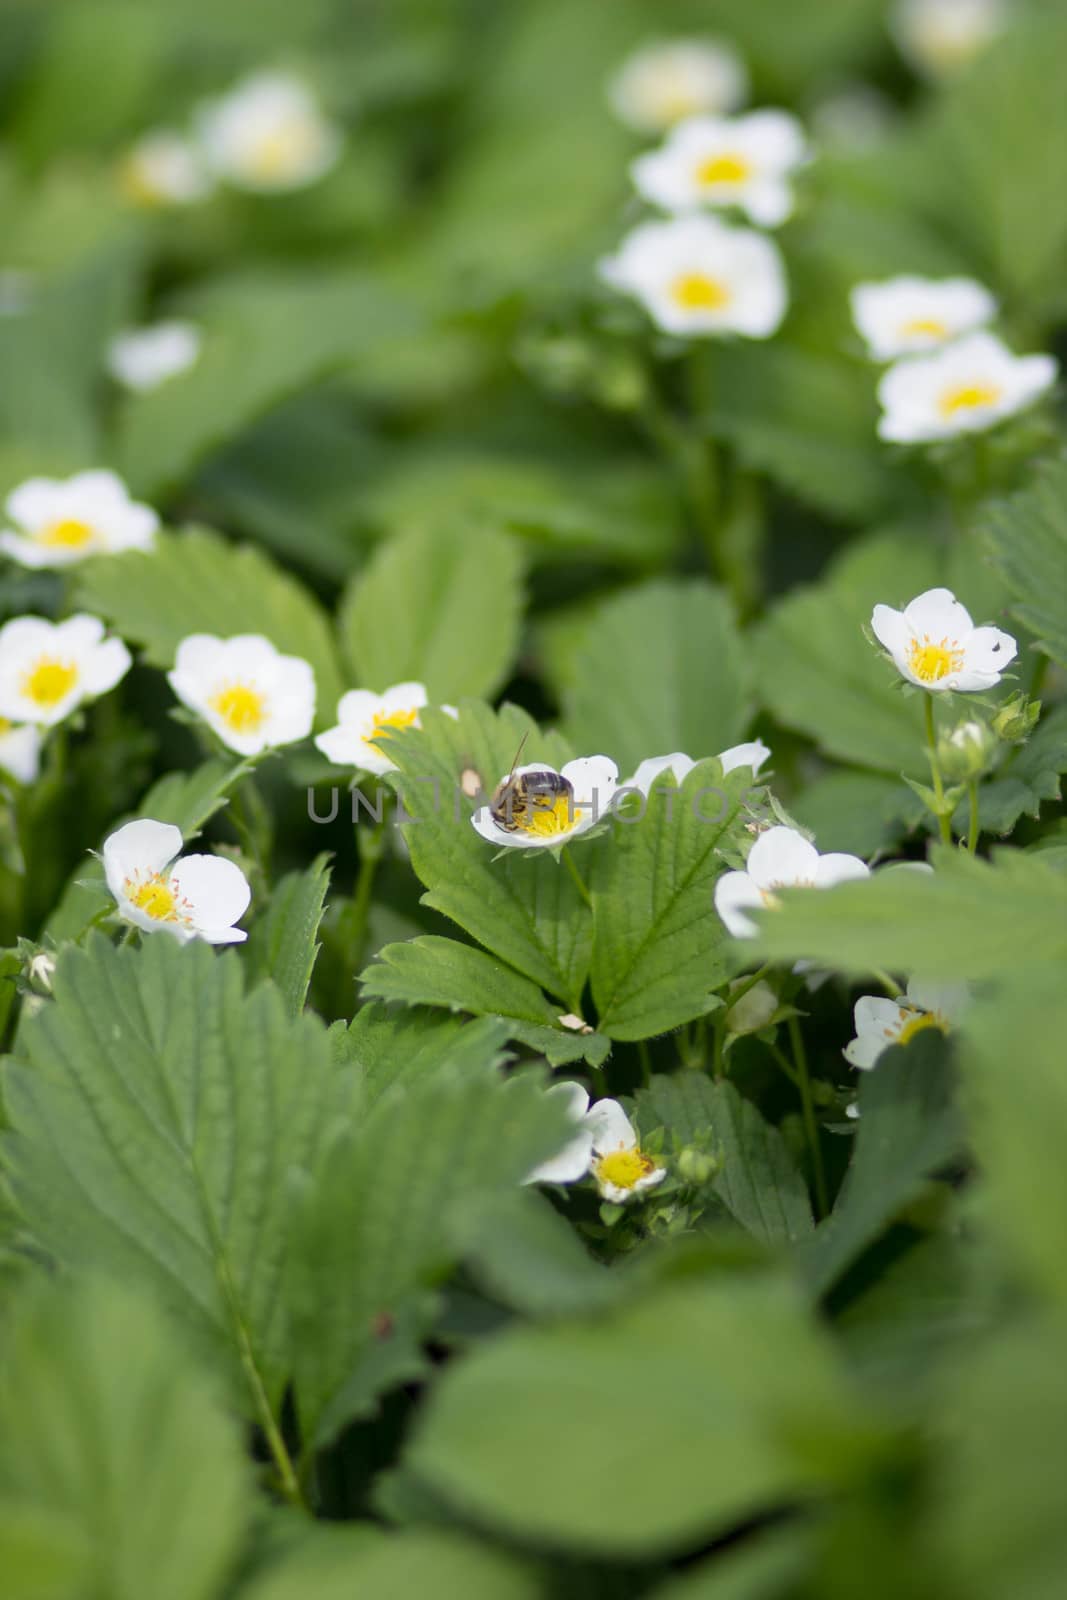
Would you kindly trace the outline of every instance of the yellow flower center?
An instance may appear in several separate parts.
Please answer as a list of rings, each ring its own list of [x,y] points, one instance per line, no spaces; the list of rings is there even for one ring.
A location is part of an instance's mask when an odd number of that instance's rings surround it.
[[[402,729],[412,726],[416,723],[418,716],[417,709],[402,709],[389,713],[379,712],[374,715],[373,722],[373,731],[369,737],[373,739],[389,736],[391,730]]]
[[[934,1013],[921,1012],[916,1014],[902,1028],[897,1040],[898,1045],[906,1046],[919,1033],[934,1028],[947,1035],[949,1030],[944,1021]]]
[[[698,166],[696,176],[699,183],[704,186],[712,186],[722,184],[739,184],[744,182],[751,176],[752,166],[748,159],[736,153],[721,153],[705,159]]]
[[[5,717],[0,716],[0,737],[5,736],[12,731],[14,725],[10,720]]]
[[[95,530],[88,524],[78,519],[61,519],[46,526],[36,536],[39,543],[48,547],[74,549],[80,548],[92,542],[95,536]]]
[[[302,122],[291,122],[276,129],[258,139],[249,153],[247,167],[250,173],[259,179],[268,181],[289,176],[300,170],[312,152],[314,143],[313,131]]]
[[[955,641],[950,642],[947,638],[932,642],[927,634],[921,639],[913,638],[909,644],[907,658],[910,669],[917,679],[925,683],[940,681],[951,672],[960,670],[963,666],[964,654]]]
[[[950,387],[943,392],[939,401],[939,409],[943,418],[950,419],[962,412],[971,411],[996,404],[1002,393],[1001,386],[990,383],[977,382]]]
[[[522,831],[543,837],[559,835],[570,831],[576,821],[570,792],[555,797],[545,794],[535,794],[529,807],[517,822]]]
[[[946,324],[941,320],[933,317],[918,317],[905,322],[900,329],[901,335],[905,337],[927,337],[935,339],[943,339],[948,336],[949,330]]]
[[[23,674],[21,682],[22,692],[38,705],[48,708],[53,707],[63,700],[77,683],[79,675],[78,666],[68,661],[63,661],[43,655],[34,665]]]
[[[654,1170],[656,1164],[638,1148],[615,1150],[601,1157],[596,1163],[595,1174],[599,1181],[626,1190],[633,1189],[640,1180]]]
[[[127,880],[125,888],[127,896],[133,905],[153,919],[159,921],[179,921],[176,898],[168,880],[157,874],[139,883]]]
[[[692,272],[679,275],[671,285],[671,294],[677,305],[686,310],[719,310],[726,306],[731,298],[731,290],[720,281],[704,273]]]
[[[238,682],[225,686],[210,699],[209,703],[231,731],[238,734],[252,733],[258,731],[266,717],[267,710],[265,696],[251,685]]]

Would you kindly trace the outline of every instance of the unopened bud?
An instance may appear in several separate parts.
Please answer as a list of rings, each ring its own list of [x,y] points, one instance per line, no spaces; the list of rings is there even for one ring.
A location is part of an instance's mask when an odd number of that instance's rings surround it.
[[[987,725],[974,718],[961,723],[947,735],[938,740],[938,758],[943,776],[950,782],[966,781],[978,777],[988,769],[997,743],[996,737]]]
[[[778,997],[768,983],[761,980],[728,1007],[725,1020],[729,1032],[739,1035],[757,1032],[767,1026],[778,1007]],[[731,992],[744,987],[746,980],[737,980],[731,986]]]
[[[695,1146],[687,1146],[678,1155],[676,1162],[676,1170],[684,1182],[697,1186],[705,1184],[718,1172],[721,1164],[718,1158],[714,1154]]]
[[[1004,704],[993,719],[993,730],[996,736],[1007,743],[1016,744],[1024,742],[1037,722],[1041,709],[1041,703],[1037,701],[1029,701],[1025,695],[1019,694]]]

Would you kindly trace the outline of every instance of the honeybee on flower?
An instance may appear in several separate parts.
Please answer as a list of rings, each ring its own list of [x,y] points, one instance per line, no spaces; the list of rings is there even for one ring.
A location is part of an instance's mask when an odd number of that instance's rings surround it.
[[[807,144],[799,121],[784,111],[769,109],[734,118],[693,117],[675,126],[660,149],[638,157],[630,169],[636,189],[644,198],[664,210],[675,213],[693,212],[705,207],[738,207],[757,225],[777,227],[793,212],[794,200],[788,177],[808,158]]]
[[[1057,361],[1047,353],[1016,357],[994,334],[976,332],[927,356],[915,356],[897,362],[884,373],[877,390],[882,412],[877,431],[882,439],[897,443],[923,443],[984,431],[1034,404],[1057,381]]]
[[[565,1102],[568,1116],[575,1125],[575,1133],[558,1155],[543,1163],[527,1176],[526,1182],[568,1184],[578,1182],[591,1173],[595,1179],[602,1198],[616,1204],[624,1204],[663,1181],[667,1170],[641,1148],[635,1129],[618,1101],[606,1098],[591,1104],[587,1092],[578,1084],[566,1082],[554,1085],[546,1093]]]
[[[935,280],[904,274],[885,281],[857,283],[849,293],[853,321],[875,361],[891,361],[900,357],[930,351],[988,324],[997,313],[996,298],[980,283],[965,277]]]
[[[160,520],[152,507],[133,501],[123,481],[111,470],[100,469],[81,472],[64,480],[37,477],[25,480],[8,495],[4,510],[16,527],[0,532],[0,551],[24,566],[34,568],[67,566],[99,554],[152,549]]]
[[[246,757],[308,737],[314,718],[316,688],[313,670],[305,659],[281,654],[269,640],[257,634],[239,635],[226,639],[197,633],[181,640],[168,681],[180,701],[204,720],[227,746]]]
[[[600,260],[599,276],[613,288],[638,300],[661,330],[683,338],[736,334],[752,338],[769,338],[780,326],[787,307],[787,284],[781,256],[773,242],[753,230],[729,226],[712,217],[689,216],[638,225],[624,239],[616,255]]]
[[[103,622],[87,614],[77,614],[58,623],[34,616],[17,617],[0,628],[0,716],[15,724],[32,724],[48,727],[61,722],[86,701],[98,697],[116,686],[131,666],[131,655],[121,639],[106,635]]]
[[[216,945],[244,942],[248,935],[235,925],[250,904],[251,892],[247,879],[234,862],[208,854],[192,854],[179,859],[183,838],[178,827],[147,818],[131,821],[112,833],[104,842],[102,854],[106,883],[116,902],[120,918],[145,932],[164,932],[184,943],[197,938]]]
[[[1017,654],[1016,639],[992,626],[975,627],[968,611],[947,588],[934,588],[913,599],[901,612],[881,603],[873,609],[871,628],[902,676],[911,684],[933,693],[982,691],[993,688]]]
[[[570,761],[558,771],[540,762],[515,767],[501,779],[489,804],[472,813],[471,823],[482,838],[501,847],[532,849],[557,847],[593,828],[606,815],[618,788],[618,768],[607,756],[598,755]]]
[[[610,102],[619,119],[639,133],[660,134],[683,119],[699,114],[718,115],[730,112],[745,101],[748,91],[748,77],[743,61],[731,47],[720,40],[710,39],[678,39],[644,46],[629,57],[610,80],[608,91]]]
[[[217,176],[238,187],[265,194],[305,188],[322,178],[339,160],[343,142],[340,128],[324,116],[308,86],[299,79],[283,73],[265,72],[249,77],[218,99],[201,107],[197,119],[199,141],[205,162]]]

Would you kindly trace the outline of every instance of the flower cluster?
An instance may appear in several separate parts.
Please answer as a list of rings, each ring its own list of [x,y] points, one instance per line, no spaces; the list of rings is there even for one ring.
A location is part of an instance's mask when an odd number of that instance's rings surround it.
[[[344,141],[339,126],[325,116],[306,82],[280,72],[260,72],[235,85],[228,93],[196,109],[189,135],[170,129],[151,130],[126,153],[120,176],[124,191],[134,203],[151,207],[187,206],[209,197],[217,181],[251,192],[268,194],[300,189],[317,182],[338,162]]]
[[[809,157],[800,123],[786,112],[770,109],[734,116],[726,114],[742,101],[747,83],[737,58],[717,43],[682,42],[641,53],[625,65],[612,87],[612,102],[624,119],[643,132],[667,132],[662,147],[637,157],[630,170],[637,193],[669,219],[639,224],[623,240],[616,253],[600,261],[599,275],[610,287],[639,301],[659,328],[679,338],[731,335],[760,339],[770,337],[781,324],[789,300],[785,272],[778,246],[755,229],[735,226],[707,215],[707,211],[736,211],[760,227],[777,228],[794,210],[791,176]]]
[[[1055,358],[1045,354],[1017,357],[986,326],[997,314],[997,301],[985,287],[970,278],[927,280],[913,275],[856,285],[850,294],[853,320],[873,360],[893,362],[879,382],[878,395],[882,413],[877,427],[881,438],[900,444],[926,443],[985,431],[1033,404],[1052,387],[1058,373]]]

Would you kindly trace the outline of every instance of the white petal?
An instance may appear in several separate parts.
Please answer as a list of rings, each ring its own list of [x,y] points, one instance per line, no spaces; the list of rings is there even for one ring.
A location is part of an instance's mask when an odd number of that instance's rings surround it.
[[[0,735],[0,769],[6,772],[20,783],[26,785],[33,783],[39,774],[41,738],[38,728],[31,724],[15,727]]]
[[[871,619],[871,628],[875,636],[898,663],[904,660],[908,644],[913,636],[903,613],[883,604],[874,606]]]
[[[743,914],[746,909],[761,908],[765,905],[764,896],[745,871],[731,871],[719,878],[715,886],[714,901],[716,911],[731,934],[737,938],[754,937],[758,932],[758,927],[751,919]]]
[[[640,763],[634,775],[624,787],[639,789],[644,796],[649,794],[656,779],[665,772],[670,771],[675,785],[681,785],[696,763],[682,752],[676,752],[669,755],[647,758]]]
[[[614,1151],[634,1149],[638,1143],[634,1128],[619,1102],[609,1097],[593,1103],[586,1115],[584,1124],[592,1136],[594,1151],[598,1154],[606,1154]]]
[[[870,869],[862,860],[852,854],[830,852],[818,858],[815,875],[815,885],[820,888],[827,888],[842,882],[867,878],[870,874]]]
[[[132,664],[132,656],[123,641],[117,638],[109,638],[100,643],[83,662],[81,687],[83,693],[89,696],[99,696],[109,691],[126,675]]]
[[[192,854],[177,861],[170,878],[176,894],[189,903],[189,914],[196,931],[204,936],[231,929],[247,909],[251,898],[251,890],[245,875],[235,863],[224,858],[205,854]]]
[[[944,638],[960,641],[973,630],[972,618],[964,606],[957,601],[952,591],[946,588],[936,588],[924,592],[909,603],[904,610],[905,620],[917,636],[927,635],[934,640]]]
[[[796,830],[780,825],[771,828],[760,834],[753,845],[746,863],[747,874],[759,889],[771,889],[799,884],[809,884],[814,881],[819,857],[815,846]]]
[[[126,879],[138,877],[150,877],[161,873],[180,853],[183,841],[181,832],[176,826],[147,818],[133,820],[112,833],[103,843],[102,854],[106,880],[109,890],[117,899],[123,896]]]
[[[889,1048],[892,1041],[872,1032],[859,1035],[846,1045],[842,1053],[852,1068],[863,1071],[871,1070],[885,1051]]]
[[[935,1014],[950,1024],[957,1022],[963,1015],[971,1002],[971,987],[966,983],[939,983],[913,978],[907,984],[907,999],[921,1010]]]
[[[757,774],[771,755],[771,750],[760,740],[751,741],[734,746],[720,753],[718,758],[722,766],[724,775],[732,771],[746,766],[751,768],[753,774]]]

